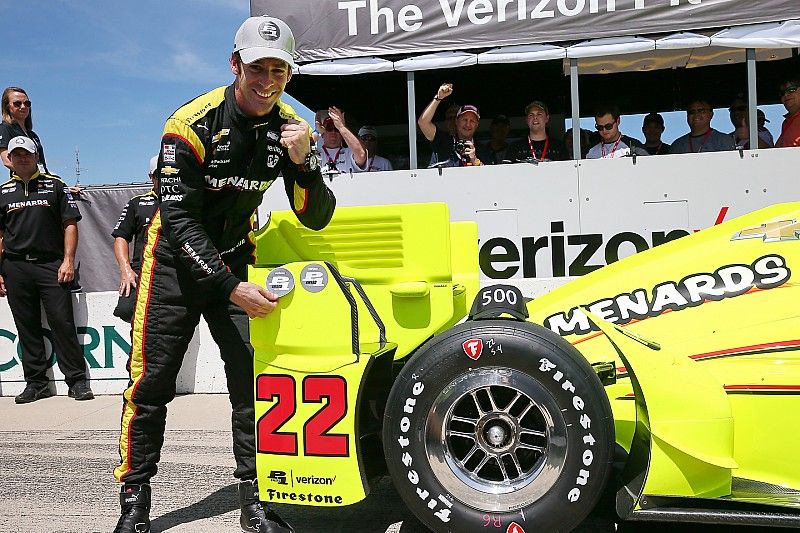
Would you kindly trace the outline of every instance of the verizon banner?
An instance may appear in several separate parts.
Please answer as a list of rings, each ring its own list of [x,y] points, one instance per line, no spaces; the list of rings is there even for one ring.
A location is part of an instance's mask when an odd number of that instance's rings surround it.
[[[287,22],[294,32],[301,62],[361,56],[423,53],[549,42],[582,40],[592,38],[648,34],[787,20],[800,17],[799,0],[425,0],[251,0],[251,14],[275,16]]]

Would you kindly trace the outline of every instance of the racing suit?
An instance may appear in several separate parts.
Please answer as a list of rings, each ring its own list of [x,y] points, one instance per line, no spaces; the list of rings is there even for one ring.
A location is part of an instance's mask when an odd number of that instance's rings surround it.
[[[244,310],[228,301],[231,293],[241,281],[246,281],[247,265],[255,262],[251,220],[266,190],[281,173],[290,205],[302,223],[315,231],[326,226],[334,212],[335,198],[323,182],[319,170],[305,172],[291,160],[286,149],[279,145],[281,126],[297,116],[291,107],[279,101],[266,117],[247,117],[236,105],[233,86],[214,89],[182,106],[166,121],[157,170],[160,180],[160,206],[149,228],[144,252],[133,320],[132,346],[128,364],[131,379],[124,394],[120,441],[120,465],[114,470],[117,480],[130,484],[146,483],[155,474],[163,442],[167,403],[175,396],[176,377],[200,316],[204,317],[223,358],[232,409],[233,448],[237,466],[233,476],[242,480],[255,479],[253,350],[249,340],[248,318]]]

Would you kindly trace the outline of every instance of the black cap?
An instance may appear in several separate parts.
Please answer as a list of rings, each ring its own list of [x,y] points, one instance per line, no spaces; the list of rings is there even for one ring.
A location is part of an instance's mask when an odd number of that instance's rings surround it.
[[[508,117],[503,114],[499,114],[501,115],[498,115],[493,119],[491,124],[501,124],[510,125],[510,121]]]

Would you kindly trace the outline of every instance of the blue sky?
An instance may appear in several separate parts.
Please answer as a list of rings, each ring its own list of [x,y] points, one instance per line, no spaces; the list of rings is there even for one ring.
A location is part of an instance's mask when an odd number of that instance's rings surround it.
[[[0,58],[3,88],[12,85],[25,88],[32,103],[33,125],[43,142],[49,169],[71,184],[75,182],[75,149],[80,149],[81,184],[146,182],[148,161],[157,152],[165,118],[183,103],[212,88],[231,83],[232,77],[228,62],[236,30],[249,13],[249,0],[183,0],[172,2],[145,0],[122,2],[43,0],[16,2],[0,0],[5,46]]]
[[[249,0],[182,0],[171,2],[140,0],[133,2],[102,2],[95,0],[35,0],[20,2],[0,1],[6,47],[0,55],[0,70],[3,74],[2,87],[13,85],[25,88],[32,103],[34,127],[44,145],[49,169],[71,184],[75,182],[75,149],[80,149],[81,184],[104,184],[145,182],[149,158],[157,152],[164,119],[183,103],[212,88],[230,83],[232,79],[228,61],[236,29],[249,14]],[[670,141],[687,131],[684,113],[668,113],[665,140]],[[776,138],[780,127],[783,106],[765,106],[770,128]],[[623,117],[622,128],[625,133],[641,138],[641,116]],[[732,131],[726,111],[718,110],[712,124],[723,132]],[[588,119],[584,127],[593,127],[593,119]]]

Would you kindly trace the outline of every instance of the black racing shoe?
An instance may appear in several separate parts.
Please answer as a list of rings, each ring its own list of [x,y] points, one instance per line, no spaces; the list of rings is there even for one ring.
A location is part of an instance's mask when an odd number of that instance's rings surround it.
[[[86,400],[90,400],[94,398],[93,393],[86,380],[80,380],[75,383],[70,387],[68,392],[68,396],[74,398],[79,401]]]
[[[242,532],[247,533],[293,533],[294,529],[282,519],[264,503],[259,500],[257,480],[251,480],[249,481],[243,481],[238,484],[238,490],[241,508],[241,513],[240,524]]]
[[[121,515],[113,533],[150,533],[150,522],[149,515],[151,499],[151,490],[149,484],[135,485],[126,484],[121,489],[120,493]]]
[[[34,402],[41,399],[53,396],[53,393],[48,384],[38,384],[28,383],[23,392],[15,397],[15,404],[24,404]]]

